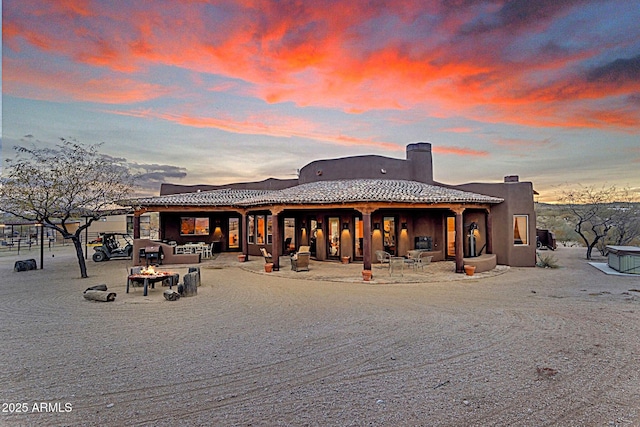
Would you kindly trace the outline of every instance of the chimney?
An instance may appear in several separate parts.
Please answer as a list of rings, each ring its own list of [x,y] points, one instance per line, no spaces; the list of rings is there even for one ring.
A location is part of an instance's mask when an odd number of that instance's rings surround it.
[[[505,176],[504,178],[504,182],[506,183],[510,183],[519,182],[519,176],[517,175],[511,175],[509,176]]]
[[[413,143],[406,146],[406,153],[407,161],[409,162],[411,171],[411,179],[420,182],[431,184],[433,183],[433,169],[432,160],[431,143],[425,142],[420,142],[418,143]]]

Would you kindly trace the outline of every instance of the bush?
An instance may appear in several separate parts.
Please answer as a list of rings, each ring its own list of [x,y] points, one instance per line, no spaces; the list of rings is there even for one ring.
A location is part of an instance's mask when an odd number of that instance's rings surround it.
[[[559,265],[557,259],[552,255],[547,255],[541,256],[540,253],[537,253],[537,258],[538,256],[539,261],[536,265],[537,267],[546,268],[559,268]]]

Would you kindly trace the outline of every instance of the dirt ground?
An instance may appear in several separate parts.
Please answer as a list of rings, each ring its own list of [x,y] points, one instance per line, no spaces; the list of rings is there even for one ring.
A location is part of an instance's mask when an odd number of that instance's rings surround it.
[[[422,271],[392,278],[382,267],[374,267],[374,283],[361,282],[358,264],[312,263],[310,272],[263,273],[261,258],[242,264],[227,256],[201,264],[202,285],[195,297],[166,302],[159,286],[144,297],[140,288],[125,294],[126,275],[131,261],[88,262],[90,278],[80,280],[77,262],[70,251],[46,252],[44,270],[13,272],[14,261],[31,257],[0,257],[0,365],[1,425],[174,426],[640,426],[640,277],[608,276],[587,263],[581,248],[560,248],[553,253],[562,269],[504,268],[470,277],[453,273],[451,263],[434,263]],[[103,283],[118,295],[113,303],[91,302],[81,297],[84,288]],[[171,267],[183,276],[188,266]]]

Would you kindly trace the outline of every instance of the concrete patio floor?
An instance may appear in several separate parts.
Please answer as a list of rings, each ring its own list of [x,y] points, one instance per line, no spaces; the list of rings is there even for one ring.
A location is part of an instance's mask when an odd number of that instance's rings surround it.
[[[202,268],[210,269],[234,267],[258,274],[315,281],[323,281],[360,283],[364,282],[361,273],[363,269],[362,263],[356,262],[346,264],[336,261],[322,261],[310,260],[309,271],[296,272],[292,270],[289,256],[280,257],[280,270],[266,273],[264,269],[265,259],[259,256],[250,256],[246,262],[239,262],[235,253],[222,253],[216,255],[214,259],[204,260],[201,264]],[[423,269],[414,270],[411,266],[406,265],[402,272],[398,271],[390,274],[388,264],[372,264],[373,277],[369,283],[374,284],[445,282],[449,281],[476,280],[492,277],[503,274],[509,270],[509,266],[499,265],[493,270],[468,276],[463,273],[455,273],[455,263],[451,261],[440,261],[425,265]]]

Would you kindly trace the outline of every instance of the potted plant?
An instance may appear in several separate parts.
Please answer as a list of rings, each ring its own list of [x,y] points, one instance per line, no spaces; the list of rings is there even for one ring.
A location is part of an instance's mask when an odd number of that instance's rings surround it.
[[[464,265],[464,269],[466,274],[469,276],[473,276],[476,268],[476,266],[470,265]]]
[[[238,261],[241,262],[245,262],[246,260],[246,255],[242,254],[240,254],[236,257],[238,257]]]
[[[342,263],[344,264],[348,264],[350,259],[350,257],[348,256],[344,256],[340,259],[342,259]]]
[[[363,270],[362,272],[363,280],[366,281],[370,281],[372,277],[372,270]]]
[[[270,273],[272,272],[273,268],[273,263],[265,263],[265,272]]]

